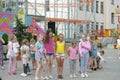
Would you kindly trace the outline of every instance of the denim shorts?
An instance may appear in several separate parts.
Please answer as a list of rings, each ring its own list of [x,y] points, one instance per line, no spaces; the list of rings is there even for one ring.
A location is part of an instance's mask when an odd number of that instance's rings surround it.
[[[55,54],[53,53],[46,53],[46,56],[53,56]]]
[[[31,54],[31,58],[34,59],[35,58],[35,54]]]

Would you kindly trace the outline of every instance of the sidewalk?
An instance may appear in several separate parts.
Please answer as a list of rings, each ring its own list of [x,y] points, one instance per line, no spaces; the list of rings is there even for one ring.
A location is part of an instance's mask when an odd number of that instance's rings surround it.
[[[104,56],[106,60],[106,63],[103,63],[104,68],[101,70],[94,71],[91,73],[87,73],[89,74],[89,78],[81,78],[79,73],[77,72],[77,75],[78,77],[74,79],[70,79],[69,76],[69,61],[70,60],[66,59],[64,65],[64,70],[63,74],[64,78],[63,80],[120,80],[120,60],[118,59],[117,50],[115,50],[111,48],[104,48],[105,52],[105,55]],[[7,62],[6,60],[5,65],[5,70],[0,70],[0,77],[2,77],[2,80],[34,80],[35,72],[36,71],[32,71],[32,75],[27,76],[29,77],[24,78],[19,75],[21,74],[23,70],[22,69],[22,62],[20,61],[18,61],[18,70],[17,75],[8,76],[7,73],[8,60]],[[55,78],[51,79],[49,80],[58,80],[57,77],[57,75],[56,66],[55,67],[53,73],[53,77]],[[54,63],[56,65],[56,62],[55,60]],[[78,66],[78,62],[77,65]],[[78,72],[78,68],[77,69]]]

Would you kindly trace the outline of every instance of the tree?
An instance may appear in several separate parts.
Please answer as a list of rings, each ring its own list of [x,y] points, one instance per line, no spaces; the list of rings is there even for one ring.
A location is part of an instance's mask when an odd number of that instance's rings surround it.
[[[25,23],[24,25],[21,19],[18,19],[18,17],[16,17],[16,26],[13,31],[14,31],[19,43],[21,44],[21,43],[23,39],[28,39],[29,41],[32,37],[32,34],[28,32],[27,31],[28,26],[25,26]]]

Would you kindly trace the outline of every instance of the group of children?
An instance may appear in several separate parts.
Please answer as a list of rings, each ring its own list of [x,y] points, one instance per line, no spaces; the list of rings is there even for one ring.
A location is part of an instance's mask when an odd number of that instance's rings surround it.
[[[75,40],[71,40],[71,45],[67,50],[66,45],[66,44],[64,40],[64,36],[63,34],[59,34],[58,37],[58,41],[55,43],[54,44],[53,34],[51,30],[48,30],[46,33],[45,39],[42,34],[37,35],[37,39],[31,39],[30,42],[26,39],[25,38],[22,42],[21,48],[20,46],[15,35],[13,35],[9,36],[8,50],[7,57],[9,58],[8,75],[16,75],[17,71],[17,65],[16,56],[19,54],[16,54],[20,51],[22,59],[23,65],[23,74],[22,72],[21,76],[26,77],[29,73],[30,75],[30,59],[32,59],[32,69],[35,70],[36,70],[35,75],[35,80],[40,80],[38,79],[45,80],[51,79],[53,78],[52,73],[53,60],[56,56],[57,68],[57,78],[59,79],[63,79],[63,71],[64,61],[66,56],[69,57],[70,71],[70,78],[74,78],[77,77],[76,72],[77,57],[79,57],[79,58],[81,77],[88,77],[87,70],[89,69],[93,70],[97,70],[98,68],[102,68],[102,66],[100,64],[100,60],[104,60],[102,56],[104,53],[104,51],[98,51],[97,47],[97,43],[96,40],[91,41],[87,39],[87,35],[83,34],[81,39],[77,46],[77,44]],[[46,73],[43,75],[44,71]]]

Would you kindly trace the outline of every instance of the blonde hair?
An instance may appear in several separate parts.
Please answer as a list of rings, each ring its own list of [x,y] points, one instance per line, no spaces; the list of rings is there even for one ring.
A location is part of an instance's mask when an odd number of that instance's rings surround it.
[[[23,45],[29,45],[29,41],[27,39],[23,39],[22,44]]]
[[[23,48],[21,51],[22,56],[24,54],[26,54],[26,49]]]
[[[10,41],[14,40],[15,36],[16,35],[10,35],[9,37],[9,41]]]
[[[33,38],[30,40],[30,44],[32,44],[32,42],[36,42],[35,41]]]

